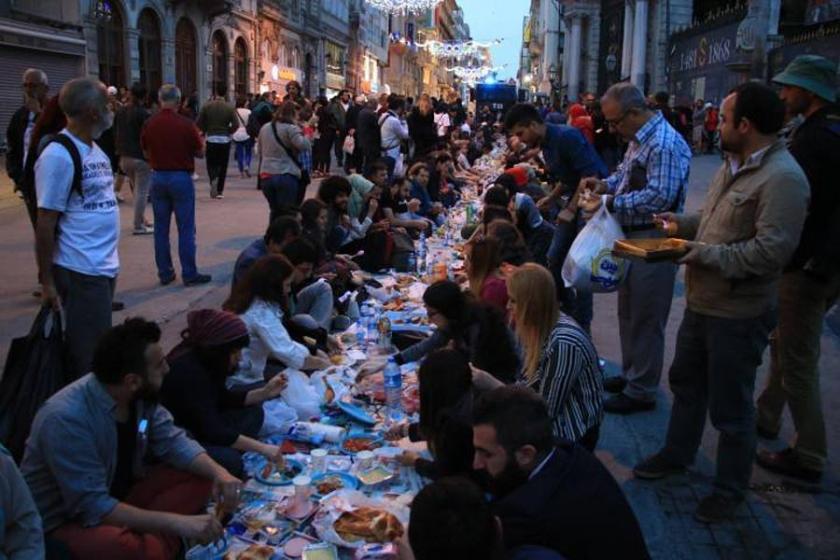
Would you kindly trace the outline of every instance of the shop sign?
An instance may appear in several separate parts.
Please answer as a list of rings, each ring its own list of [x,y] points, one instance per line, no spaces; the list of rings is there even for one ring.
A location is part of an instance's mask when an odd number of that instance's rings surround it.
[[[345,77],[333,73],[327,72],[326,75],[326,87],[332,89],[339,90],[344,88],[345,84]]]

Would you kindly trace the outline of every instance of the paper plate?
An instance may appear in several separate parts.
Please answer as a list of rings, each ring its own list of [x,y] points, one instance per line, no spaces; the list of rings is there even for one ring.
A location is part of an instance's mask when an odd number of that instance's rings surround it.
[[[358,489],[360,484],[357,478],[347,473],[341,472],[337,472],[335,473],[325,473],[317,475],[312,481],[313,495],[315,498],[319,499],[339,489],[345,489],[354,490]],[[317,485],[326,480],[327,479],[340,479],[342,483],[342,486],[324,494],[318,492]]]
[[[280,486],[291,485],[293,477],[300,474],[304,471],[304,467],[300,462],[293,459],[286,459],[285,461],[286,465],[291,467],[296,471],[294,475],[290,476],[274,477],[264,478],[262,475],[262,467],[257,471],[255,477],[258,482],[272,486]]]
[[[372,426],[376,424],[376,420],[366,411],[362,408],[354,404],[343,401],[339,401],[335,403],[338,408],[353,420],[368,425]]]

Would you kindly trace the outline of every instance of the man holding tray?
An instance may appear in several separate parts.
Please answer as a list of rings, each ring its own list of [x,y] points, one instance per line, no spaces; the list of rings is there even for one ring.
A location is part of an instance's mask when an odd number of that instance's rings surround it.
[[[664,448],[635,467],[634,474],[642,479],[657,479],[684,471],[694,460],[704,430],[707,413],[720,434],[713,494],[701,500],[694,516],[703,523],[715,523],[730,517],[744,498],[749,483],[756,443],[753,395],[757,368],[776,320],[776,298],[780,275],[796,249],[805,219],[810,190],[803,171],[777,135],[783,124],[785,107],[774,91],[765,85],[751,82],[738,86],[724,101],[721,113],[721,145],[728,156],[711,183],[702,212],[691,215],[666,214],[657,217],[668,234],[686,239],[687,254],[679,262],[686,264],[687,305],[677,340],[675,357],[668,376],[674,400]]]

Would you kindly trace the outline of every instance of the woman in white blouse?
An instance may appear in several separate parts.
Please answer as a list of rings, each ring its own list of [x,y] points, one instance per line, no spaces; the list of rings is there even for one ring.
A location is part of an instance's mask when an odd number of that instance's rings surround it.
[[[264,371],[269,357],[283,362],[287,367],[300,370],[324,369],[332,365],[327,355],[320,351],[312,355],[306,345],[293,341],[283,323],[284,309],[290,289],[294,270],[292,265],[283,255],[269,255],[258,260],[234,289],[230,297],[224,304],[224,309],[238,314],[248,327],[251,344],[243,350],[239,369],[229,382],[232,386],[264,382]]]

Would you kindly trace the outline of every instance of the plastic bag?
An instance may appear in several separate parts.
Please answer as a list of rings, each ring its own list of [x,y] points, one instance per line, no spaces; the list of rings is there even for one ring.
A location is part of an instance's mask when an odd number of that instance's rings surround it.
[[[612,255],[613,246],[615,241],[624,237],[622,229],[615,218],[608,211],[603,203],[600,208],[574,240],[562,268],[562,276],[566,287],[573,287],[579,290],[596,293],[612,292],[617,290],[626,273],[627,264],[625,260]]]
[[[44,306],[37,316],[28,335],[12,341],[5,365],[0,390],[0,438],[18,463],[21,459],[33,420],[40,406],[67,383],[66,354],[60,313]]]
[[[284,402],[296,411],[300,420],[307,420],[320,417],[320,407],[322,401],[316,390],[310,383],[309,377],[301,371],[290,369],[283,371],[287,378],[287,385],[281,395]]]
[[[348,154],[353,154],[355,150],[355,139],[353,135],[348,134],[345,138],[343,144],[343,151]]]
[[[285,434],[298,419],[298,415],[295,409],[294,409],[279,399],[273,399],[263,402],[264,420],[263,425],[259,433],[259,438],[266,438],[278,434]]]

